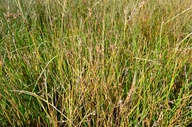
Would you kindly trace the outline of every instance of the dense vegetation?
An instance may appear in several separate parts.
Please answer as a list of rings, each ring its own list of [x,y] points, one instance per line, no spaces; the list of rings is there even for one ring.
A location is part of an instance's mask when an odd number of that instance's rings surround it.
[[[180,127],[189,125],[192,120],[192,0],[81,0],[0,0],[0,126],[42,126],[91,127],[154,127],[158,126],[165,127]]]

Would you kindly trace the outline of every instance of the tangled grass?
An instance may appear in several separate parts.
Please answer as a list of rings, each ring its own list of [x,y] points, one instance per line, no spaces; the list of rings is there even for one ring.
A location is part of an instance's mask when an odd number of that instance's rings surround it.
[[[115,127],[134,126],[153,127],[160,126],[165,127],[188,126],[192,120],[192,9],[192,0],[186,0],[96,0],[46,0],[42,1],[38,0],[0,0],[0,94],[0,124],[3,126],[62,126],[71,127],[75,126],[100,127]]]

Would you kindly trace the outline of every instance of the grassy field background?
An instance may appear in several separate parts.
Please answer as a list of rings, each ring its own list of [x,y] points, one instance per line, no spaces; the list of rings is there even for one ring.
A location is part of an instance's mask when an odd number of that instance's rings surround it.
[[[43,127],[45,126],[88,127],[188,127],[192,120],[192,0],[79,0],[0,0],[0,125],[5,127],[10,126],[30,126]]]

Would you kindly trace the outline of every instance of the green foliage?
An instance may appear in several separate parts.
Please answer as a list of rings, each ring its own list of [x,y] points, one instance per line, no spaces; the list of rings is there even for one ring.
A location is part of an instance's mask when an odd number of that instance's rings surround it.
[[[97,126],[117,127],[124,126],[163,126],[187,126],[192,120],[191,100],[192,96],[192,8],[192,4],[191,0],[166,0],[146,0],[144,1],[138,0],[46,0],[42,1],[38,0],[1,0],[0,3],[0,111],[0,125],[5,126],[83,126],[88,127]]]

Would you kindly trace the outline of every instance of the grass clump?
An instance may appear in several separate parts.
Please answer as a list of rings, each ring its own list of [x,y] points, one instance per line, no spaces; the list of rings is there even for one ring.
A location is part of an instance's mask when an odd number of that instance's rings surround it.
[[[188,0],[165,1],[161,0],[134,0],[130,1],[122,0],[81,0],[77,1],[67,0],[47,0],[43,1],[33,0],[1,0],[0,9],[0,74],[0,122],[2,126],[91,126],[109,126],[114,127],[127,126],[147,126],[151,127],[160,126],[185,126],[189,125],[192,119],[192,112],[191,108],[192,104],[192,45],[192,2]]]

